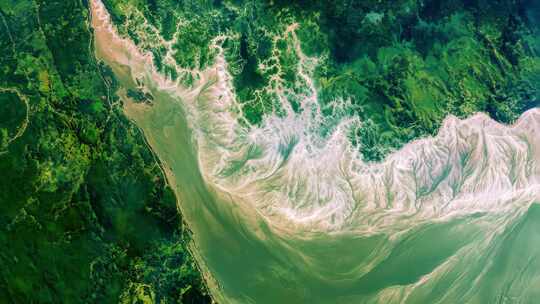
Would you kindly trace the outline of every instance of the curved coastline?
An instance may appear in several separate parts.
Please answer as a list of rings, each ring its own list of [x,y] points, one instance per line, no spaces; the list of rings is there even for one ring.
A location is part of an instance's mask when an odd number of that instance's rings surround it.
[[[347,142],[340,125],[330,138],[315,142],[297,137],[305,132],[301,123],[303,117],[272,118],[262,128],[252,132],[239,128],[234,122],[234,115],[228,112],[234,102],[224,61],[219,55],[215,67],[199,72],[201,79],[194,88],[185,88],[161,75],[153,67],[151,55],[140,52],[132,42],[117,35],[99,0],[92,0],[94,18],[103,24],[95,24],[97,56],[109,64],[127,86],[134,85],[139,78],[156,99],[152,106],[126,103],[126,113],[144,132],[149,144],[165,164],[169,183],[174,184],[181,211],[194,233],[195,243],[193,252],[202,265],[210,289],[219,303],[260,301],[270,303],[285,299],[320,302],[339,293],[348,295],[342,299],[364,303],[387,302],[415,302],[419,299],[438,299],[443,302],[467,288],[466,283],[486,282],[479,290],[492,286],[481,266],[495,258],[488,249],[502,248],[506,240],[540,199],[540,139],[534,134],[540,132],[540,109],[530,109],[512,126],[500,125],[481,113],[463,120],[448,116],[436,137],[417,139],[389,156],[380,164],[365,164]],[[436,256],[436,260],[421,265],[416,272],[406,269],[398,275],[390,273],[392,267],[402,262],[409,249],[403,247],[406,242],[415,245],[419,258]],[[447,282],[454,287],[444,296],[427,292],[438,282]],[[329,247],[337,253],[348,252],[343,261],[333,261],[328,265],[328,253],[322,250]],[[423,247],[445,238],[446,253]],[[250,158],[249,148],[252,144],[264,151],[262,158]],[[269,295],[263,284],[272,281],[285,281],[271,283],[282,295]],[[335,294],[319,295],[316,289],[335,285]],[[454,269],[463,269],[463,284],[452,277]],[[486,299],[470,290],[465,293],[470,301]],[[245,268],[237,271],[247,278],[234,278],[235,267],[243,263]],[[293,145],[289,154],[280,153],[284,142]],[[227,172],[228,166],[244,159],[243,166]],[[238,288],[247,284],[246,292]]]

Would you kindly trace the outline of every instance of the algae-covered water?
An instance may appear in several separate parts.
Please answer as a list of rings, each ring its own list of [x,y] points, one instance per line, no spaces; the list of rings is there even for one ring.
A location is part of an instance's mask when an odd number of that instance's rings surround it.
[[[481,113],[465,120],[448,117],[437,136],[412,142],[380,163],[364,163],[351,146],[343,132],[355,121],[342,121],[325,137],[315,131],[320,124],[315,105],[316,93],[307,97],[302,105],[307,111],[282,117],[271,117],[258,128],[247,128],[238,121],[225,60],[219,55],[214,66],[199,72],[199,79],[190,89],[161,75],[153,66],[151,57],[138,50],[132,42],[117,35],[106,11],[99,0],[91,1],[97,56],[111,66],[126,89],[138,82],[153,98],[151,104],[136,103],[120,91],[127,115],[142,129],[149,144],[163,163],[170,183],[175,189],[182,214],[193,233],[193,249],[205,271],[210,290],[219,303],[534,303],[540,294],[540,168],[540,110],[529,110],[512,126],[500,125]]]

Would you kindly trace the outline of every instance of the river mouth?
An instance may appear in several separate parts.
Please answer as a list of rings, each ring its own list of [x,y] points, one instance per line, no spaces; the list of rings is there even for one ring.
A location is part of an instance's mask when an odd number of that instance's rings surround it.
[[[390,302],[400,302],[405,297],[409,298],[408,303],[424,303],[446,298],[448,287],[474,285],[485,294],[470,303],[481,303],[492,300],[494,295],[487,291],[492,286],[503,285],[496,278],[502,270],[509,280],[513,275],[507,267],[530,267],[512,258],[513,244],[533,242],[538,236],[533,227],[540,225],[538,206],[534,205],[522,216],[516,216],[516,222],[497,234],[491,232],[493,222],[500,220],[480,213],[451,220],[426,224],[407,232],[396,241],[383,234],[364,236],[347,233],[284,236],[278,233],[256,212],[243,209],[234,198],[209,187],[200,174],[196,154],[192,147],[192,138],[181,108],[168,96],[155,92],[155,101],[151,107],[126,101],[126,113],[143,131],[149,143],[166,167],[169,182],[174,185],[183,215],[194,234],[194,251],[206,270],[212,293],[220,303],[368,303],[381,301],[380,297],[386,293]],[[483,268],[492,259],[503,261],[489,268],[489,275],[483,274]],[[478,247],[491,249],[492,253],[483,255]],[[475,283],[477,276],[485,276],[482,284]],[[393,289],[411,289],[410,295]],[[537,251],[529,246],[533,261]],[[449,297],[444,303],[452,303],[456,298]],[[431,282],[430,276],[437,278]]]
[[[109,65],[124,88],[118,95],[123,99],[125,113],[142,130],[147,141],[163,164],[167,177],[177,196],[181,213],[193,233],[192,249],[202,267],[211,292],[219,303],[488,303],[500,301],[519,301],[529,303],[538,296],[532,287],[540,277],[539,253],[531,244],[537,243],[539,219],[540,142],[535,132],[540,131],[540,110],[530,110],[513,126],[501,126],[480,114],[463,121],[449,116],[438,136],[414,142],[389,157],[383,164],[363,165],[350,152],[337,131],[319,150],[305,143],[301,135],[294,133],[301,124],[293,118],[276,122],[253,133],[242,133],[230,121],[222,96],[229,94],[221,80],[220,66],[201,72],[200,84],[186,90],[152,69],[151,57],[139,51],[133,43],[117,35],[100,0],[92,0],[91,5],[97,57]],[[151,104],[137,103],[124,93],[141,85],[153,97]],[[526,251],[526,259],[519,259],[512,253],[517,245]],[[234,142],[235,137],[254,139],[250,142]]]

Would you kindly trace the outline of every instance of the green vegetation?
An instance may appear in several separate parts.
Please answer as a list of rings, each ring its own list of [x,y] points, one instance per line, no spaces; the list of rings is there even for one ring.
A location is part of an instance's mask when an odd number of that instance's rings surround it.
[[[186,68],[203,68],[213,61],[213,54],[208,48],[212,39],[219,35],[226,36],[223,44],[245,119],[252,125],[260,124],[264,116],[273,113],[281,116],[284,112],[275,92],[284,92],[293,110],[298,111],[299,101],[305,92],[305,84],[298,74],[301,64],[294,46],[299,41],[303,54],[320,58],[315,71],[308,71],[316,81],[322,106],[329,117],[338,115],[327,105],[337,99],[351,100],[347,115],[359,116],[365,125],[353,132],[351,138],[367,160],[380,160],[390,151],[415,138],[435,134],[443,119],[449,114],[465,117],[479,111],[486,112],[496,120],[507,123],[514,121],[525,109],[538,106],[540,66],[538,32],[538,17],[532,4],[525,1],[421,1],[411,0],[389,1],[284,1],[280,0],[270,1],[120,1],[106,0],[120,26],[130,24],[131,14],[120,8],[129,2],[151,25],[154,34],[143,37],[125,32],[159,57],[167,52],[160,44],[152,44],[155,35],[170,39],[177,38],[173,48],[177,65]],[[293,23],[299,24],[294,31],[286,33],[286,28]],[[172,70],[167,68],[159,62],[163,71]]]
[[[329,102],[339,96],[351,98],[362,120],[370,121],[353,136],[367,159],[379,160],[389,151],[419,136],[432,135],[436,132],[442,120],[450,113],[464,118],[478,111],[485,112],[500,122],[511,123],[525,110],[538,105],[540,88],[537,76],[540,72],[540,62],[538,45],[527,41],[538,35],[538,28],[527,19],[524,12],[526,8],[508,1],[466,4],[453,1],[451,5],[436,1],[430,1],[422,5],[407,1],[397,5],[373,4],[363,8],[350,7],[339,19],[346,19],[369,11],[378,13],[376,32],[368,15],[360,18],[362,25],[356,34],[346,33],[358,38],[345,54],[340,47],[331,53],[334,59],[327,69],[319,73],[324,102]],[[371,133],[381,135],[365,137]]]
[[[123,116],[114,92],[117,84],[110,70],[94,61],[87,1],[0,0],[0,152],[0,267],[0,298],[14,303],[87,302],[102,303],[149,301],[168,303],[209,303],[201,277],[187,248],[190,234],[184,231],[173,193],[166,184],[158,162],[144,142],[140,131]],[[316,1],[104,0],[122,34],[129,36],[143,49],[153,53],[157,67],[172,78],[182,77],[188,85],[194,76],[188,70],[205,68],[213,63],[215,52],[208,46],[220,35],[244,117],[249,124],[258,125],[268,114],[284,115],[284,110],[277,97],[282,91],[294,111],[300,111],[299,100],[307,93],[305,79],[298,76],[301,69],[315,80],[324,114],[328,116],[358,116],[365,123],[350,136],[367,160],[379,160],[412,139],[435,133],[448,113],[463,117],[482,110],[501,122],[513,122],[524,110],[540,105],[540,44],[538,8],[530,1],[422,1],[410,0],[388,1]],[[338,113],[328,105],[339,99],[348,100],[348,108]],[[318,65],[302,63],[297,44],[305,55],[318,58]],[[151,97],[131,90],[128,95],[140,102],[151,102]]]
[[[2,0],[0,4],[0,44],[4,53],[0,57],[0,258],[0,303],[140,303],[148,300],[163,303],[210,303],[201,276],[187,248],[189,234],[183,227],[172,191],[166,184],[158,163],[145,143],[139,130],[122,115],[117,97],[113,95],[116,84],[111,72],[106,68],[97,64],[92,53],[91,34],[87,21],[89,13],[86,5],[79,1],[20,1]]]

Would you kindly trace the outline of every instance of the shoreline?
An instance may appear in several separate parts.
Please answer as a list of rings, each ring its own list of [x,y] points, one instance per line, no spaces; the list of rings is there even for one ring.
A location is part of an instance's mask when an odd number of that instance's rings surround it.
[[[222,288],[206,266],[206,262],[198,252],[197,247],[193,239],[194,233],[183,215],[183,213],[174,176],[157,155],[149,141],[143,129],[135,123],[134,118],[127,113],[133,110],[128,107],[138,106],[134,102],[127,100],[128,96],[122,96],[118,92],[107,92],[110,94],[117,95],[125,104],[119,108],[124,116],[138,129],[142,136],[145,144],[151,153],[157,166],[159,167],[166,184],[172,189],[175,195],[177,209],[181,222],[180,222],[182,234],[186,232],[189,237],[188,245],[186,248],[194,260],[194,263],[201,276],[204,291],[211,299],[212,303],[220,303],[216,300],[216,296],[212,292],[210,286],[215,286],[215,288],[220,290]],[[90,0],[88,10],[89,10],[88,25],[91,30],[91,36],[92,38],[90,43],[93,45],[93,53],[97,62],[104,62],[111,65],[100,56],[95,42],[96,36],[96,29],[93,25],[94,12],[91,5],[97,0]],[[119,81],[130,79],[130,76],[125,79],[119,79]],[[115,73],[114,77],[118,77]]]
[[[221,291],[221,286],[209,270],[203,257],[198,253],[199,251],[196,244],[193,239],[195,234],[183,215],[184,213],[178,192],[178,187],[174,175],[169,167],[158,157],[147,136],[143,129],[137,124],[133,115],[138,111],[145,111],[144,107],[149,107],[148,105],[142,104],[138,104],[129,100],[128,96],[118,96],[124,101],[124,105],[122,108],[122,112],[135,127],[141,132],[144,141],[153,156],[163,175],[163,177],[166,183],[173,191],[175,195],[177,209],[181,222],[182,233],[187,233],[189,240],[187,250],[194,259],[196,267],[201,275],[202,281],[205,291],[212,301],[212,303],[220,303],[212,292],[210,286],[212,286]],[[133,108],[139,106],[141,109],[136,110]],[[131,115],[127,114],[132,111]]]

